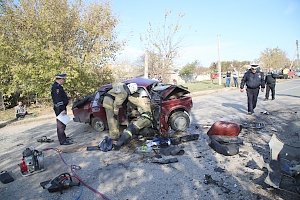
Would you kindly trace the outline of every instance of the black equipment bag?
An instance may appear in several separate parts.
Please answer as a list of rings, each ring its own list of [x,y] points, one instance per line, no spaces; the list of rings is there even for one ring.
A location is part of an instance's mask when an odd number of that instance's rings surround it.
[[[14,181],[14,178],[8,173],[10,172],[5,171],[1,171],[0,176],[0,181],[4,184],[10,183],[10,182]]]
[[[80,182],[74,182],[72,179],[71,175],[68,173],[63,173],[51,180],[45,181],[40,183],[40,184],[43,188],[44,189],[48,189],[48,190],[50,193],[57,192],[59,191],[62,195],[62,191],[69,188],[73,186],[79,186],[80,184]]]

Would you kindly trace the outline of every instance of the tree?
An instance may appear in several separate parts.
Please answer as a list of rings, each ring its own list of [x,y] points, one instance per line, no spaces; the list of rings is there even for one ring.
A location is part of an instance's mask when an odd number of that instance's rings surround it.
[[[3,13],[0,17],[0,74],[2,90],[7,96],[19,91],[21,96],[25,96],[31,94],[37,94],[41,97],[49,98],[49,89],[55,74],[61,72],[65,72],[69,75],[65,86],[71,97],[82,96],[90,93],[103,84],[112,81],[112,71],[105,65],[114,58],[116,51],[120,48],[120,44],[117,42],[114,30],[118,21],[112,14],[109,3],[87,5],[83,5],[80,0],[71,1],[65,0],[21,0],[19,1],[2,1],[5,9],[2,9]]]
[[[189,82],[193,80],[194,78],[195,73],[197,68],[199,64],[198,61],[194,61],[194,62],[186,64],[179,72],[179,76],[184,80],[186,81],[184,82]]]
[[[148,67],[149,65],[149,70],[150,76],[157,75],[161,75],[163,80],[167,81],[169,71],[170,71],[173,65],[174,59],[178,56],[178,52],[180,48],[181,39],[177,36],[180,30],[180,19],[184,16],[179,13],[177,21],[173,25],[169,20],[171,13],[171,11],[165,13],[163,25],[160,27],[156,28],[150,23],[147,31],[145,35],[141,36],[141,40],[145,43],[145,48],[148,53],[149,62]]]
[[[283,68],[288,65],[289,65],[290,62],[286,55],[286,53],[282,50],[277,47],[278,48],[271,48],[273,49],[268,48],[261,52],[259,60],[262,64],[264,68],[268,69],[269,68],[273,68],[279,70],[277,69]]]

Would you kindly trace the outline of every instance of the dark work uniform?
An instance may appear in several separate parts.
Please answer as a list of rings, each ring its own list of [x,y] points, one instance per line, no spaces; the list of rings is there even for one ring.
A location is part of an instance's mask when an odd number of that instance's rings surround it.
[[[257,103],[257,99],[259,92],[260,87],[263,88],[265,88],[264,76],[262,72],[257,71],[254,73],[250,70],[248,70],[244,75],[241,81],[240,88],[243,89],[245,84],[247,87],[247,95],[248,107],[248,111],[249,113],[253,113]]]
[[[63,111],[67,111],[66,105],[67,107],[68,103],[68,98],[63,88],[59,83],[55,82],[54,82],[51,89],[51,94],[54,106],[53,108],[55,112],[56,117],[57,116]],[[65,142],[66,142],[66,136],[65,131],[66,125],[57,119],[56,118],[57,124],[57,133],[58,139],[60,143],[61,144]]]
[[[265,78],[266,90],[265,100],[266,99],[270,98],[269,97],[270,90],[271,90],[272,98],[273,101],[275,98],[275,88],[277,75],[272,73],[273,72],[269,72],[269,74],[268,72]]]

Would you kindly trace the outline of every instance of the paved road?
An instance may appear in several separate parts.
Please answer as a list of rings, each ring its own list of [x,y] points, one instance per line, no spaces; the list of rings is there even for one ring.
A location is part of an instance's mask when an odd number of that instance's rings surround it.
[[[14,182],[5,185],[0,182],[0,199],[76,199],[80,194],[82,188],[83,192],[80,199],[95,199],[96,195],[85,187],[69,189],[64,194],[50,193],[40,187],[39,183],[69,170],[64,164],[56,153],[49,151],[45,152],[45,163],[48,170],[28,177],[22,177],[19,172],[18,164],[21,158],[21,154],[25,147],[34,146],[38,149],[49,147],[59,147],[64,151],[63,156],[67,163],[79,165],[83,168],[77,172],[87,184],[107,195],[108,199],[124,200],[155,199],[202,199],[293,199],[289,196],[272,190],[266,190],[258,183],[264,172],[261,168],[268,159],[268,142],[272,134],[285,135],[287,129],[291,135],[287,138],[300,142],[294,138],[294,130],[299,130],[299,113],[300,109],[299,100],[299,92],[300,80],[285,80],[277,85],[277,95],[275,101],[263,101],[265,93],[260,93],[258,105],[254,115],[250,116],[246,115],[246,93],[242,93],[233,88],[220,90],[210,94],[193,97],[194,105],[192,113],[192,124],[188,131],[190,133],[200,133],[199,141],[184,143],[185,154],[177,157],[179,162],[166,165],[161,165],[148,162],[152,155],[145,155],[137,154],[126,148],[119,152],[114,151],[105,153],[97,151],[87,152],[84,147],[96,143],[104,137],[94,131],[87,125],[71,122],[67,128],[67,134],[75,140],[76,144],[69,147],[62,147],[58,145],[56,134],[55,119],[52,117],[23,124],[12,124],[0,129],[0,169],[11,171],[16,179]],[[240,136],[244,141],[244,145],[240,147],[241,154],[229,157],[224,156],[215,152],[207,145],[208,139],[206,133],[208,129],[204,126],[219,120],[224,120],[239,123],[266,122],[267,126],[261,130],[243,130]],[[56,140],[54,144],[38,144],[35,139],[44,135]],[[217,184],[204,184],[204,174],[211,175]],[[245,165],[253,159],[259,167],[252,169]],[[260,112],[267,110],[271,115],[265,115]],[[215,171],[218,167],[223,168],[223,172]]]

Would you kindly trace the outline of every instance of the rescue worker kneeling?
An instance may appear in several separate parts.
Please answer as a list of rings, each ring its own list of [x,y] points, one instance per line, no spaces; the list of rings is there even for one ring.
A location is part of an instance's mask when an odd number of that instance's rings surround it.
[[[125,130],[124,130],[119,139],[114,147],[115,150],[120,150],[121,146],[129,142],[133,135],[137,135],[141,129],[142,130],[144,128],[151,127],[153,118],[152,115],[150,103],[150,99],[149,99],[148,95],[144,89],[139,89],[137,93],[134,95],[128,97],[128,101],[136,106],[140,115],[136,120],[131,122]]]
[[[112,139],[118,139],[120,134],[119,127],[118,116],[119,112],[119,108],[121,108],[123,103],[128,97],[130,95],[136,92],[138,88],[136,83],[130,83],[127,85],[123,83],[116,83],[118,84],[113,84],[113,85],[112,89],[107,92],[103,100],[103,106],[105,109],[107,120],[109,130],[109,134]]]

